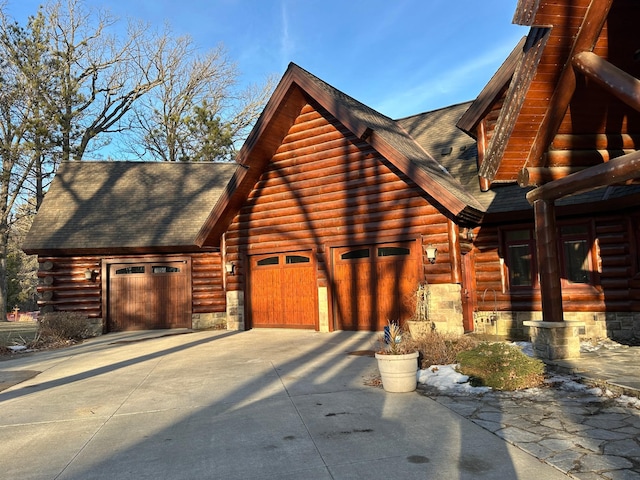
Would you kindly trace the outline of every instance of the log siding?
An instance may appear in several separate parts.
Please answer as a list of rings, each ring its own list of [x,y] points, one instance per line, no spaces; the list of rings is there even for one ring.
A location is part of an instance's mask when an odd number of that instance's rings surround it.
[[[631,215],[619,214],[602,214],[590,220],[585,218],[582,224],[590,224],[592,236],[591,255],[594,285],[580,285],[562,288],[563,311],[568,312],[640,312],[640,305],[637,301],[640,293],[640,284],[637,270],[634,266],[638,263],[635,246],[637,242],[634,219]],[[478,311],[541,311],[541,302],[539,288],[526,288],[510,289],[508,283],[508,268],[502,235],[502,228],[497,226],[482,226],[474,243],[474,256],[478,297]],[[509,225],[509,228],[533,228],[533,224]],[[566,219],[559,218],[558,227],[568,224]],[[570,223],[577,222],[575,216]],[[494,291],[496,300],[494,304]]]
[[[419,239],[423,245],[432,244],[438,247],[438,260],[434,266],[423,261],[424,274],[429,282],[450,282],[452,275],[448,254],[449,248],[447,218],[436,209],[422,191],[368,144],[358,138],[319,105],[308,103],[303,108],[267,167],[225,234],[227,259],[238,264],[237,275],[228,278],[228,290],[243,290],[246,271],[246,255],[311,249],[316,252],[318,286],[330,285],[330,247]]]
[[[39,262],[38,279],[38,305],[42,312],[61,311],[74,311],[86,313],[89,318],[99,318],[103,316],[102,305],[103,286],[101,265],[111,259],[100,256],[84,256],[62,257],[49,256],[37,258]],[[188,254],[192,261],[192,313],[224,313],[226,309],[226,299],[223,282],[221,254],[212,252]],[[96,272],[91,282],[85,278],[85,272],[88,269]],[[131,258],[139,258],[144,261],[145,256],[119,256],[118,259]],[[154,259],[159,255],[152,255]]]

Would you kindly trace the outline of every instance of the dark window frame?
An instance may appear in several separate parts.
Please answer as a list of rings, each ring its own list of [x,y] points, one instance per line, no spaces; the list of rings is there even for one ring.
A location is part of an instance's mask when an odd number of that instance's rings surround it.
[[[596,269],[597,263],[596,252],[594,251],[595,239],[592,222],[564,222],[558,224],[557,244],[560,266],[561,288],[566,289],[594,288],[598,280]],[[505,229],[501,229],[502,244],[505,269],[505,277],[507,288],[511,291],[531,290],[540,288],[536,246],[535,231],[533,227],[523,226]],[[524,274],[524,269],[514,273],[513,259],[509,253],[518,247],[527,247],[529,251],[529,267],[531,279],[530,284],[514,284],[513,280],[517,273]],[[569,279],[572,268],[571,262],[577,260],[573,258],[567,258],[567,251],[565,247],[571,243],[582,244],[586,247],[579,251],[584,253],[581,264],[587,263],[587,268],[584,272],[584,281],[575,281],[577,278]],[[514,238],[516,232],[529,232],[529,238]]]

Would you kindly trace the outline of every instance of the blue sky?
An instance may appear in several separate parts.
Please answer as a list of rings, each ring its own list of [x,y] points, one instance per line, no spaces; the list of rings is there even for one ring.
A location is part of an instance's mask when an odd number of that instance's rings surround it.
[[[518,0],[458,0],[181,0],[86,0],[85,5],[105,7],[118,17],[140,19],[160,28],[168,21],[176,35],[190,34],[201,49],[211,48],[222,42],[236,63],[245,83],[262,83],[270,74],[279,79],[291,60],[349,95],[392,118],[399,118],[474,99],[528,29],[511,23]],[[34,14],[41,2],[32,0],[7,0],[6,11],[23,25],[29,14]]]

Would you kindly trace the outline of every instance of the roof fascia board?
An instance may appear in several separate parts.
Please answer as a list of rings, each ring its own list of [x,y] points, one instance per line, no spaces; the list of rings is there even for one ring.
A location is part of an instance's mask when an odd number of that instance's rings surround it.
[[[493,182],[497,173],[524,103],[531,83],[536,73],[539,62],[550,34],[551,29],[547,27],[533,27],[527,37],[522,58],[515,70],[503,105],[500,111],[493,135],[487,148],[484,160],[479,169],[479,176]]]
[[[500,98],[503,92],[508,86],[512,78],[517,65],[521,60],[524,53],[523,49],[526,41],[526,35],[519,42],[493,76],[489,82],[483,89],[464,114],[459,119],[456,126],[474,138],[476,138],[476,129],[479,124],[487,115],[493,106]]]

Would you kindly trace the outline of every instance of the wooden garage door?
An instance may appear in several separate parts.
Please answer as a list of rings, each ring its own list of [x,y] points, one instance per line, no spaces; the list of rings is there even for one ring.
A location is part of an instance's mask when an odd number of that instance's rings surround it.
[[[382,330],[389,320],[404,321],[413,314],[409,299],[413,296],[418,283],[421,263],[418,242],[402,242],[398,243],[337,248],[333,249],[334,288],[333,301],[336,329],[377,331]]]
[[[188,265],[186,261],[176,261],[173,262],[135,263],[110,264],[109,269],[109,313],[108,327],[110,331],[175,328],[191,328],[191,301]]]
[[[316,271],[313,252],[304,252],[269,254],[251,257],[250,264],[249,290],[250,294],[250,321],[252,327],[267,327],[302,328],[317,329],[318,306],[317,301]]]

